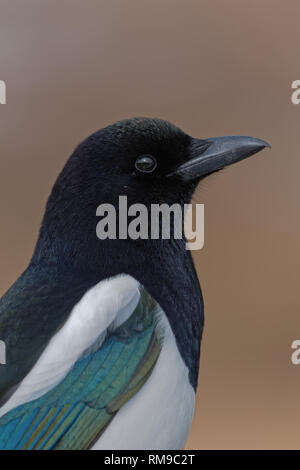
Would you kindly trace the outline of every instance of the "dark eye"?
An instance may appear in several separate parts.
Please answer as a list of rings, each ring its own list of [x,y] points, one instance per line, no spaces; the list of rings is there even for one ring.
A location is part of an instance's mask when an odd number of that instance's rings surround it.
[[[156,159],[151,155],[142,155],[137,158],[135,162],[135,167],[139,172],[146,173],[150,173],[154,171],[156,169],[157,165]]]

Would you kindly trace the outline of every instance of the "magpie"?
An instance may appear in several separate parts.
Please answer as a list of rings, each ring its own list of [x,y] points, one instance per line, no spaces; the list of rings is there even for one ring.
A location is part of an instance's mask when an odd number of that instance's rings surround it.
[[[158,118],[134,118],[115,123],[92,134],[75,149],[55,183],[47,203],[37,242],[27,269],[0,300],[0,338],[6,345],[6,365],[0,365],[0,449],[14,450],[141,449],[183,449],[192,422],[199,365],[200,347],[204,321],[203,298],[190,251],[186,249],[184,237],[177,239],[172,233],[169,239],[136,239],[120,237],[99,240],[96,234],[96,210],[100,203],[112,204],[117,209],[119,195],[127,196],[128,204],[178,204],[182,207],[190,201],[197,186],[202,179],[269,146],[265,141],[256,138],[235,136],[204,139],[193,138],[174,125]]]

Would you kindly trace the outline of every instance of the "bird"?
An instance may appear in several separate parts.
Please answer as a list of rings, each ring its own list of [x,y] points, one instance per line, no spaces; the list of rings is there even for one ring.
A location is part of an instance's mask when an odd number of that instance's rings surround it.
[[[115,450],[184,449],[192,422],[198,378],[201,342],[204,324],[204,303],[197,274],[190,251],[186,249],[184,236],[178,240],[172,232],[170,238],[136,239],[121,237],[99,239],[96,234],[98,204],[110,204],[117,208],[120,195],[126,196],[129,205],[143,204],[149,209],[152,204],[183,205],[189,204],[197,187],[208,176],[248,157],[269,146],[264,140],[245,136],[231,136],[200,139],[192,137],[175,125],[159,118],[137,117],[119,121],[95,132],[77,146],[56,180],[47,202],[37,241],[27,268],[0,300],[0,338],[6,346],[6,362],[0,366],[0,450]]]

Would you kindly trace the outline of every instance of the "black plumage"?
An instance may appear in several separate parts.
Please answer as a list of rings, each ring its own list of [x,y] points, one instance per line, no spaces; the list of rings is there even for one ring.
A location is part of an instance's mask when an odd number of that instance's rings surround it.
[[[109,203],[117,207],[119,195],[127,195],[128,205],[138,202],[150,207],[152,203],[183,204],[189,203],[199,181],[209,174],[258,151],[267,145],[261,140],[245,138],[232,142],[231,138],[221,142],[217,139],[200,140],[192,138],[175,126],[161,119],[136,118],[119,122],[93,134],[77,147],[57,179],[48,201],[39,236],[32,258],[27,269],[0,301],[0,338],[7,344],[7,365],[0,368],[0,400],[5,398],[29,371],[53,335],[66,321],[73,307],[90,287],[102,280],[120,273],[126,273],[137,279],[156,300],[166,313],[175,336],[180,353],[189,370],[191,384],[196,388],[199,364],[200,346],[204,321],[203,303],[201,291],[190,251],[186,250],[185,239],[155,240],[99,240],[96,236],[96,210],[100,203]],[[138,157],[145,154],[155,156],[158,165],[151,174],[136,172],[135,162]]]

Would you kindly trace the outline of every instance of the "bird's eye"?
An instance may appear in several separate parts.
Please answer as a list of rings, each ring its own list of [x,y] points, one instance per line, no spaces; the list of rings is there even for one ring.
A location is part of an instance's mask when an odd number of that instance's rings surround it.
[[[157,165],[156,159],[151,155],[142,155],[137,158],[135,162],[135,167],[139,172],[146,173],[150,173],[154,171],[156,169]]]

